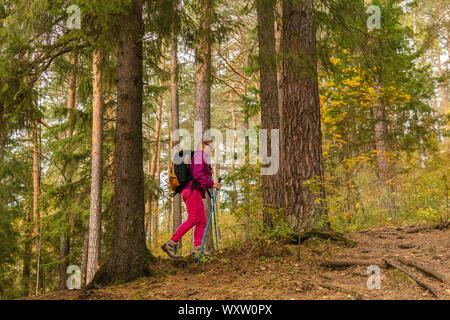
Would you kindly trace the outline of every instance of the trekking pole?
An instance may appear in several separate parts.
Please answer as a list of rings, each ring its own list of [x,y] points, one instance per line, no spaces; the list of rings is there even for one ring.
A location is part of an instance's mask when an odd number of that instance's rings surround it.
[[[219,190],[216,189],[216,191],[214,194],[212,207],[208,220],[206,228],[204,234],[200,251],[199,257],[197,263],[198,264],[199,264],[203,250],[204,245],[206,238],[207,233],[211,219],[214,208],[215,202],[216,197]]]
[[[213,212],[215,232],[216,244],[217,250],[219,250],[218,239],[217,227],[216,218],[216,209],[217,208],[213,207],[214,208],[214,212]],[[221,183],[222,179],[223,178],[218,178],[218,182]],[[218,189],[216,193],[218,193],[219,190]]]

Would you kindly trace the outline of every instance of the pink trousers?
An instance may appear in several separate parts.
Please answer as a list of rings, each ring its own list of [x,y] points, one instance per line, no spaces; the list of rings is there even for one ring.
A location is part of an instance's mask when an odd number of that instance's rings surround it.
[[[186,205],[188,215],[188,219],[182,224],[179,227],[171,239],[171,240],[176,242],[187,232],[193,227],[195,226],[194,235],[194,246],[200,246],[202,242],[203,235],[205,230],[207,220],[206,219],[206,215],[202,198],[200,191],[194,189],[192,193],[190,188],[187,188],[182,191],[182,197]]]

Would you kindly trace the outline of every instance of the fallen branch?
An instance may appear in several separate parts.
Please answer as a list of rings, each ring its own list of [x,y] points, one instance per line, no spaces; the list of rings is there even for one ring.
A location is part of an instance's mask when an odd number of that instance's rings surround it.
[[[412,260],[408,260],[402,257],[397,257],[397,260],[406,265],[415,267],[417,269],[425,274],[434,278],[442,282],[446,282],[447,279],[443,275],[436,271],[428,267],[423,265],[418,262]]]
[[[399,266],[389,259],[383,258],[383,261],[389,266],[393,268],[397,269],[402,272],[409,276],[411,278],[418,284],[427,290],[434,296],[439,299],[440,299],[440,297],[438,293],[429,285],[425,283],[416,277],[411,273],[403,268]]]

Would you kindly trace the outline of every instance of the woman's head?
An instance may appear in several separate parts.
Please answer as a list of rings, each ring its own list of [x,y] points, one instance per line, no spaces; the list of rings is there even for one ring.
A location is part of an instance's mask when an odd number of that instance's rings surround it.
[[[207,153],[210,154],[211,154],[214,149],[214,144],[212,140],[210,139],[204,139],[202,142],[202,150]]]

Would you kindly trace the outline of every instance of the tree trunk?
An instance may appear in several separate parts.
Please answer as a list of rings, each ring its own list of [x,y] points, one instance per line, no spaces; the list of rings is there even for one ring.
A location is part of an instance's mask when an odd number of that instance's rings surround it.
[[[237,128],[236,117],[235,106],[232,100],[232,93],[230,93],[229,96],[229,100],[231,108],[232,123],[233,135],[233,140],[232,151],[233,155],[232,160],[232,168],[234,172],[235,166],[235,154],[237,146]],[[236,204],[237,198],[237,191],[236,182],[237,181],[233,180],[232,184],[232,190],[231,197],[232,203]]]
[[[172,136],[170,148],[172,149],[174,144],[179,144],[179,136],[174,134],[175,130],[179,129],[179,106],[178,83],[178,44],[177,35],[174,33],[172,36],[171,61],[171,78],[170,82],[171,94],[171,124]],[[173,232],[174,234],[182,222],[181,199],[181,194],[176,194],[173,198],[172,204],[173,222]],[[182,238],[178,242],[178,249],[180,253],[182,250]]]
[[[86,281],[87,263],[88,258],[89,240],[89,234],[88,232],[84,234],[83,242],[83,246],[81,260],[81,271],[80,269],[81,275],[81,286],[83,289],[86,285]]]
[[[110,85],[108,85],[106,93],[108,96],[108,103],[109,107],[107,110],[107,117],[109,120],[107,127],[109,131],[113,131],[114,129],[114,109],[113,98]],[[115,183],[114,176],[113,177],[114,167],[114,152],[109,153],[108,162],[109,167],[108,174],[109,174],[111,183]]]
[[[195,56],[196,71],[195,76],[195,121],[201,121],[202,125],[201,132],[203,138],[205,133],[210,127],[210,105],[211,93],[210,89],[211,83],[211,44],[212,40],[211,35],[211,20],[213,0],[201,0],[198,2],[199,26],[197,44]],[[210,251],[214,250],[214,245],[212,240],[211,225],[207,232],[206,249]],[[207,192],[204,201],[205,212],[208,216],[211,210],[211,199]],[[195,149],[200,148],[201,141],[196,141]]]
[[[282,34],[282,19],[283,13],[282,4],[282,0],[276,0],[275,20],[274,24],[275,34],[275,46],[277,66],[277,88],[279,116],[280,128],[280,150],[281,148],[281,142],[282,144],[281,134],[282,112],[281,108],[283,101],[282,94],[283,96],[282,83],[282,62],[280,49]],[[283,167],[280,161],[280,168],[284,168]],[[286,204],[282,202],[284,206]],[[280,160],[282,160],[282,156]],[[283,199],[280,200],[283,201]]]
[[[287,206],[286,211],[288,221],[294,231],[299,232],[305,231],[315,227],[320,217],[326,213],[322,203],[325,197],[323,189],[322,137],[317,74],[317,61],[315,43],[315,34],[312,21],[313,0],[305,0],[304,2],[290,1],[283,2],[282,35],[281,43],[282,61],[282,98],[283,102],[281,106],[282,118],[290,120],[281,122],[281,132],[282,145],[281,154],[283,166],[284,182],[283,192]],[[306,182],[314,180],[313,186],[306,186]],[[313,188],[319,190],[319,192],[313,192]]]
[[[242,181],[243,204],[244,208],[247,208],[243,217],[244,227],[243,240],[249,240],[250,236],[250,219],[250,211],[248,207],[249,200],[250,177],[246,173],[242,178],[241,183]],[[241,70],[244,70],[246,63],[244,51],[244,38],[242,33],[240,30],[239,34],[240,56],[244,58],[241,59]],[[245,145],[244,149],[245,157],[245,163],[242,165],[249,165],[249,139],[246,135],[245,140]],[[247,79],[241,77],[242,94],[241,94],[244,99],[247,97]],[[247,108],[245,108],[244,113],[244,129],[246,132],[249,128],[249,112]]]
[[[156,186],[159,187],[160,173],[160,164],[161,142],[161,133],[162,115],[162,111],[164,99],[164,94],[162,90],[158,97],[158,104],[155,134],[154,138],[156,142],[154,152],[152,156],[150,171],[150,178],[154,181]],[[151,209],[150,213],[153,220],[152,224],[153,224],[152,242],[155,249],[157,246],[158,224],[159,196],[155,199],[151,199],[149,206]],[[163,73],[165,69],[165,59],[164,55],[165,47],[163,41],[161,48],[162,55],[160,62],[160,69]],[[160,82],[161,89],[165,83],[163,74],[161,75]],[[153,189],[153,185],[149,187]]]
[[[67,269],[69,265],[69,260],[67,259],[69,255],[70,251],[70,238],[68,237],[60,237],[60,258],[61,262],[59,266],[59,289],[61,290],[65,290],[66,288],[67,273]]]
[[[145,228],[146,238],[146,242],[148,242],[148,247],[151,248],[151,244],[152,228],[151,230],[152,222],[152,210],[151,205],[152,201],[151,196],[151,192],[145,201],[145,221],[146,219],[144,230]],[[147,169],[149,176],[150,179],[152,179],[151,176],[152,165],[153,157],[155,157],[155,153],[153,153],[152,158],[149,157],[147,161]],[[148,133],[148,138],[149,142],[151,141],[152,137],[150,130]],[[150,192],[153,190],[149,190]]]
[[[439,84],[441,100],[440,109],[441,109],[440,113],[442,114],[446,114],[447,102],[447,88],[445,84],[445,82],[440,82]],[[438,42],[436,49],[436,53],[438,72],[438,76],[441,78],[443,74],[442,70],[441,61],[441,57],[440,59],[441,53],[440,48]]]
[[[5,154],[5,150],[7,139],[7,130],[6,126],[5,111],[6,113],[4,102],[3,104],[0,100],[0,164],[3,160],[4,154]]]
[[[67,269],[70,263],[68,257],[70,253],[70,226],[68,226],[68,230],[66,230],[60,238],[60,255],[59,278],[59,289],[62,290],[66,289]],[[72,111],[75,107],[76,103],[76,73],[73,69],[70,74],[69,83],[67,105],[67,114],[66,119],[68,126],[66,130],[66,139],[70,139],[73,135],[73,130],[72,130],[69,122],[71,117]],[[64,172],[65,180],[65,184],[70,184],[73,172],[70,163],[66,163],[65,174]],[[71,61],[72,65],[75,69],[77,65],[77,56],[78,55],[74,54]],[[70,141],[64,147],[66,153],[70,153]],[[68,223],[70,220],[70,214],[68,211],[65,218]]]
[[[144,229],[144,190],[142,136],[142,107],[143,89],[142,74],[143,70],[142,49],[143,26],[142,15],[142,2],[133,0],[126,12],[118,17],[118,22],[120,26],[118,33],[118,98],[115,145],[115,157],[114,176],[116,181],[114,199],[114,218],[110,257],[107,265],[100,269],[91,283],[109,284],[119,281],[131,281],[148,274],[148,263],[152,256],[146,247]]]
[[[159,197],[154,200],[153,213],[155,214],[153,215],[154,219],[153,228],[154,226],[153,235],[153,247],[156,249],[158,246],[159,221]],[[157,155],[156,172],[155,179],[156,185],[159,191],[160,181],[160,159],[161,155],[160,153],[161,149],[160,144],[161,146],[161,142],[160,137],[157,142],[158,147],[157,148]],[[162,107],[162,99],[161,102],[161,109]]]
[[[27,214],[25,238],[25,245],[23,261],[22,284],[23,282],[24,295],[28,296],[31,292],[31,268],[32,246],[32,230],[31,226],[32,220],[32,214],[31,210],[28,210]]]
[[[42,272],[40,269],[40,238],[41,234],[40,223],[41,225],[39,208],[40,194],[40,154],[38,142],[38,133],[39,127],[38,120],[34,120],[32,123],[32,132],[33,162],[32,167],[33,189],[33,219],[34,225],[33,230],[33,234],[35,251],[37,259],[36,278],[36,295],[43,289],[43,279]]]
[[[274,15],[275,0],[257,0],[258,29],[259,49],[260,79],[261,119],[261,129],[267,129],[267,155],[273,155],[276,151],[271,149],[271,130],[280,128],[278,101],[277,71],[276,62],[275,37],[275,31],[273,27],[275,22]],[[270,229],[273,228],[272,213],[272,209],[280,209],[282,206],[279,195],[279,191],[281,187],[279,173],[276,172],[271,175],[261,175],[262,185],[263,213],[263,226]]]
[[[394,209],[395,204],[395,200],[393,197],[394,187],[391,181],[392,175],[392,168],[387,158],[388,146],[387,137],[388,139],[388,129],[386,115],[386,108],[382,103],[378,103],[374,106],[373,115],[375,123],[375,145],[377,153],[377,171],[378,185],[379,189],[382,194],[380,204],[380,208],[390,210]]]
[[[103,57],[100,51],[94,49],[93,56],[93,113],[92,136],[92,151],[91,186],[90,211],[89,228],[89,239],[86,281],[87,286],[91,281],[99,268],[100,262],[101,232],[102,204],[103,160],[103,77],[101,67]]]
[[[167,117],[168,121],[168,153],[167,172],[168,177],[170,174],[171,165],[172,153],[172,138],[171,117],[171,109],[169,110],[168,108],[168,113]],[[172,192],[170,187],[168,185],[167,192],[167,217],[166,222],[167,228],[166,230],[169,235],[171,232],[171,221],[172,217],[173,205],[172,197],[170,197],[171,192]]]

